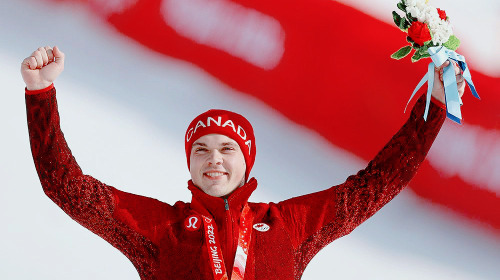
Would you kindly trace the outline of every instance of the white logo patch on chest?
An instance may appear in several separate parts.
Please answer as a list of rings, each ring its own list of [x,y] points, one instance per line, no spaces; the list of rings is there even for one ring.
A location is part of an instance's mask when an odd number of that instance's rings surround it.
[[[200,229],[201,225],[201,220],[198,216],[194,215],[192,215],[185,219],[184,224],[185,228],[190,231],[195,231]]]
[[[270,228],[270,226],[264,223],[256,223],[258,224],[254,224],[253,227],[256,230],[261,232],[265,232],[269,230]]]

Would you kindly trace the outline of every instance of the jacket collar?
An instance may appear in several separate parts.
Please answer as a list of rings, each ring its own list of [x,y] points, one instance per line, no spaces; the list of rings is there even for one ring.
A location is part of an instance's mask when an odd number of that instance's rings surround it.
[[[225,202],[223,197],[217,197],[211,196],[203,192],[203,191],[193,184],[192,180],[188,180],[188,188],[192,193],[191,208],[195,211],[202,215],[214,217],[216,219],[223,216],[225,209]],[[257,181],[255,178],[251,178],[247,183],[233,191],[230,195],[226,197],[229,207],[232,212],[235,211],[241,213],[242,209],[257,186]]]

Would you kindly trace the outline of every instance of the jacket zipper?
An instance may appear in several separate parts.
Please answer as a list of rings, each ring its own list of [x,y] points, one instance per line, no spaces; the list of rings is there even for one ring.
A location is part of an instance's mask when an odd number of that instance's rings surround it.
[[[227,256],[226,258],[231,258],[231,255],[227,253],[231,253],[233,250],[232,251],[233,245],[233,236],[232,232],[233,226],[232,222],[233,223],[229,206],[228,199],[224,197],[225,208],[227,217],[226,230],[227,234],[226,249],[224,256],[228,255]],[[229,270],[231,269],[231,271],[226,271],[228,275],[232,274],[232,268],[227,266],[228,264],[226,260],[226,268]],[[234,267],[234,262],[233,265]]]

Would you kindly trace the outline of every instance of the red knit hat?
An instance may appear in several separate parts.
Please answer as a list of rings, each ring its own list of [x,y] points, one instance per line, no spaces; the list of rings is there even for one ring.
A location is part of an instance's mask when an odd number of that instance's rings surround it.
[[[255,139],[253,129],[249,121],[244,117],[234,112],[223,110],[212,109],[196,117],[189,125],[185,137],[185,149],[187,158],[188,168],[190,168],[190,157],[192,144],[202,136],[210,134],[222,134],[236,141],[244,155],[246,166],[245,179],[249,179],[249,174],[254,164],[256,152]]]

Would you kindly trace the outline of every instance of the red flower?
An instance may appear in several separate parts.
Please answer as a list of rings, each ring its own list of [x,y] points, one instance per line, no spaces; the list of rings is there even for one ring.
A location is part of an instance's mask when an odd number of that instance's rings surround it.
[[[447,16],[445,11],[438,8],[437,7],[437,11],[439,15],[440,19],[445,20],[446,20]]]
[[[431,40],[432,38],[428,27],[427,24],[416,21],[411,24],[411,25],[408,30],[408,36],[416,43],[421,46],[423,46],[425,42]]]

